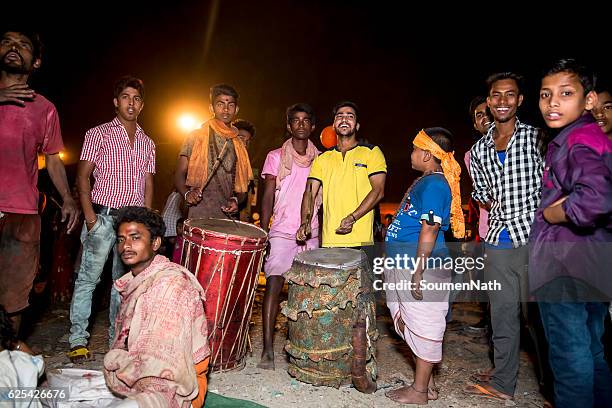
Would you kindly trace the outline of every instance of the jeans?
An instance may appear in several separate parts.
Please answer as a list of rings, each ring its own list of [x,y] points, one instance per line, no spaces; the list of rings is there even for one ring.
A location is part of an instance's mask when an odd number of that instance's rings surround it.
[[[114,229],[114,217],[109,215],[99,215],[96,222],[92,229],[88,232],[84,224],[81,236],[81,240],[83,247],[82,259],[75,284],[71,305],[70,316],[71,324],[69,340],[71,347],[87,345],[87,340],[90,335],[87,331],[91,310],[93,293],[100,279],[106,261],[112,249],[113,259],[112,276],[113,282],[124,274],[124,268],[116,249],[116,233]],[[109,330],[109,343],[114,340],[114,322],[120,303],[120,296],[113,286],[111,293],[109,316],[110,325]]]
[[[545,334],[549,344],[549,356],[554,378],[555,407],[560,408],[571,408],[612,407],[612,375],[604,357],[604,351],[601,339],[604,331],[604,322],[608,309],[608,305],[604,303],[548,303],[540,302],[539,306]]]

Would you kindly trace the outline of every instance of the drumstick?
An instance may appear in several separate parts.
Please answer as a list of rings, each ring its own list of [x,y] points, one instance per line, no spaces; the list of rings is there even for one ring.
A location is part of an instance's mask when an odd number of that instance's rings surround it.
[[[238,226],[235,219],[227,212],[223,210],[222,211],[225,216],[233,222],[234,227],[238,228]]]

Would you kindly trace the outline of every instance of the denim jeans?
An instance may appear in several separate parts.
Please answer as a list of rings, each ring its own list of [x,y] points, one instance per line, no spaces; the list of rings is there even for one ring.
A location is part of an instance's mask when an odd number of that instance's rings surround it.
[[[113,259],[112,276],[113,282],[124,274],[124,267],[118,255],[116,248],[116,233],[114,229],[114,217],[109,215],[97,215],[97,221],[89,232],[84,224],[81,236],[81,240],[83,247],[82,259],[75,284],[71,305],[70,316],[71,324],[69,340],[71,347],[87,345],[87,340],[90,335],[87,330],[91,313],[93,293],[99,281],[109,254],[113,251]],[[114,322],[120,303],[119,293],[112,287],[109,314],[110,325],[109,330],[109,343],[114,339]]]
[[[540,302],[539,306],[546,336],[549,344],[549,357],[554,376],[554,384],[555,404],[556,408],[571,408],[612,407],[612,375],[604,357],[604,351],[601,339],[604,331],[604,322],[608,309],[608,305],[604,303],[548,303]]]

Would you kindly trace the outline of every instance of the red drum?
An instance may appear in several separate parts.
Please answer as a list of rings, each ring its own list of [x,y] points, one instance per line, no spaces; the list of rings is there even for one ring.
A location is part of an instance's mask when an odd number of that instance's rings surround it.
[[[210,368],[214,373],[244,368],[247,348],[249,324],[259,274],[261,270],[268,238],[264,230],[251,224],[224,219],[186,219],[183,229],[184,244],[181,253],[181,264],[194,273],[204,290],[206,295],[205,310],[208,325],[209,343],[211,353]]]

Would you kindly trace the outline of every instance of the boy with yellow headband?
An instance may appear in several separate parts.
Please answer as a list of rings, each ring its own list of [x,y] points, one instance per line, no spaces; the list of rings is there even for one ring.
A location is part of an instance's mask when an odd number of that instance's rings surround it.
[[[456,238],[462,238],[465,230],[459,185],[461,168],[454,158],[451,132],[441,127],[423,129],[414,139],[411,157],[412,168],[423,173],[408,190],[387,232],[387,258],[408,257],[412,262],[395,269],[385,270],[385,283],[396,283],[395,289],[390,289],[391,285],[386,286],[387,304],[393,318],[395,329],[411,348],[416,358],[416,371],[413,384],[388,392],[387,397],[400,403],[427,404],[428,400],[438,399],[432,372],[434,365],[442,360],[442,343],[446,325],[446,316],[448,309],[448,291],[423,291],[420,283],[450,282],[451,270],[433,267],[428,269],[431,260],[448,257],[449,253],[444,241],[444,232],[451,228]],[[397,290],[398,283],[411,282],[401,291]]]

